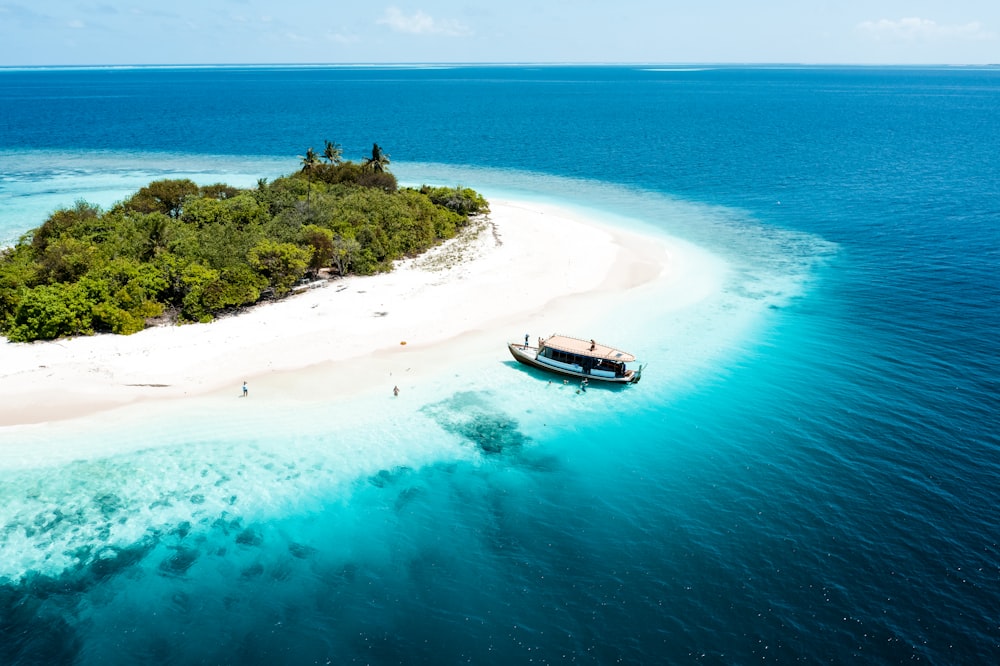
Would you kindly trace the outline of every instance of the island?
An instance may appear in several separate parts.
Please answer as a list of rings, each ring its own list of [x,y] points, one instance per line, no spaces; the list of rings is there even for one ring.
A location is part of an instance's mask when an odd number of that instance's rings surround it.
[[[169,270],[169,289],[188,288],[160,308],[129,294],[151,281],[143,277],[139,257],[109,263],[105,275],[129,275],[126,265],[139,276],[117,286],[137,309],[120,306],[125,335],[112,334],[114,318],[100,319],[103,334],[85,335],[0,344],[0,426],[15,427],[104,414],[113,409],[180,400],[210,401],[214,410],[259,409],[278,400],[334,400],[379,391],[391,399],[407,400],[426,379],[505,362],[505,339],[531,333],[595,331],[594,322],[614,327],[613,312],[628,305],[629,293],[654,295],[678,308],[714,289],[713,266],[701,266],[679,241],[604,224],[597,216],[547,203],[485,198],[468,188],[393,188],[386,169],[331,160],[321,163],[307,153],[301,171],[243,192],[171,182],[153,185],[104,214],[84,204],[56,214],[42,228],[5,252],[4,284],[9,284],[11,262],[41,235],[72,248],[80,245],[57,232],[64,220],[103,235],[115,246],[134,248]],[[223,262],[182,266],[172,249],[183,243]],[[132,234],[102,226],[101,221],[127,217],[131,206],[148,226]],[[263,238],[247,231],[272,226],[285,235]],[[263,208],[279,212],[262,220],[253,216]],[[68,289],[78,282],[47,284],[48,289]],[[321,212],[328,202],[338,213],[324,219]],[[176,199],[159,187],[189,192]],[[248,257],[239,268],[224,257]],[[362,214],[361,200],[372,207]]]
[[[390,270],[395,260],[418,255],[461,231],[473,217],[489,212],[486,200],[472,189],[436,187],[400,188],[387,167],[389,159],[377,143],[362,163],[342,160],[340,145],[327,141],[323,159],[311,148],[306,151],[300,172],[273,181],[259,180],[255,189],[242,190],[222,183],[200,187],[189,179],[154,181],[106,212],[84,201],[52,214],[41,226],[25,234],[15,246],[0,252],[0,333],[16,343],[99,333],[129,334],[163,323],[205,322],[266,300],[281,298],[306,282],[350,275],[369,275]]]

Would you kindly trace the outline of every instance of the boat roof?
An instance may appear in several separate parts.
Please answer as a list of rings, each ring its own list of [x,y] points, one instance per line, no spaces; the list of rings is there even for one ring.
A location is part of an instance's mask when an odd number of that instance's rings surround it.
[[[620,362],[630,362],[635,361],[635,357],[631,354],[599,343],[593,342],[595,349],[591,350],[592,341],[561,335],[553,335],[543,340],[543,346],[579,355],[605,359]]]

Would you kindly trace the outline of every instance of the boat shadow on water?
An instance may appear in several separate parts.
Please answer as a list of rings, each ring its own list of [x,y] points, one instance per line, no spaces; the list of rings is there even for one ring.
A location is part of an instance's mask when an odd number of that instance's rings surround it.
[[[635,384],[594,381],[589,381],[584,390],[581,385],[583,380],[577,378],[558,375],[548,371],[529,366],[511,359],[501,361],[502,364],[513,370],[518,371],[548,385],[552,388],[572,389],[574,395],[578,392],[583,393],[594,391],[605,391],[615,393],[627,390]]]

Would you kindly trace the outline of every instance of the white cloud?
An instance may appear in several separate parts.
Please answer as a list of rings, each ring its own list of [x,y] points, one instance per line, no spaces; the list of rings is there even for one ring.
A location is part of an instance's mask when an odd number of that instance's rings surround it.
[[[436,35],[461,36],[471,34],[470,29],[462,23],[452,20],[439,21],[420,10],[409,16],[405,15],[398,7],[390,6],[376,23],[387,26],[393,31],[406,34],[425,35],[431,34]]]
[[[356,35],[346,34],[338,32],[327,32],[325,38],[329,41],[341,45],[353,45],[361,42],[361,38]]]
[[[896,20],[883,19],[876,21],[864,21],[857,26],[858,31],[876,40],[906,41],[910,42],[923,41],[982,41],[995,39],[995,35],[985,29],[980,22],[970,22],[963,25],[940,25],[933,20],[913,17]]]

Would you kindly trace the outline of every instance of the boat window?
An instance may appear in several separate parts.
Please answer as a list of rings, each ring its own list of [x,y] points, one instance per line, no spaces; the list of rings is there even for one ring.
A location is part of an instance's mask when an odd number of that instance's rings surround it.
[[[577,355],[560,350],[546,347],[543,351],[541,355],[559,362],[570,364],[581,365],[583,364],[583,358]]]

